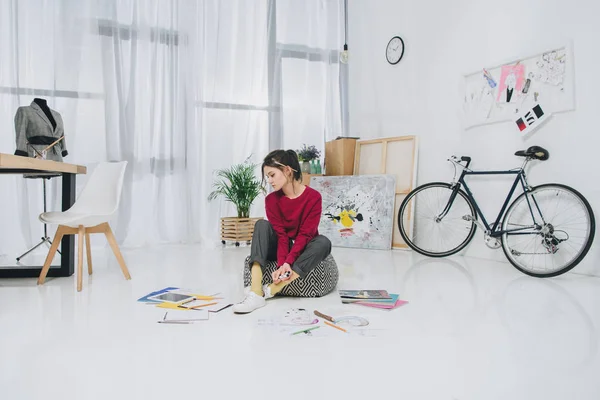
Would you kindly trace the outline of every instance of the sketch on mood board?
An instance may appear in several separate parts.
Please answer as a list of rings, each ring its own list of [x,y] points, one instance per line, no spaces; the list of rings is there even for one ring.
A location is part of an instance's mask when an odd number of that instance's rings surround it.
[[[563,49],[558,51],[553,51],[542,54],[536,63],[537,70],[530,73],[530,78],[542,82],[557,86],[563,85],[565,76],[566,64],[566,53]]]
[[[464,95],[462,107],[465,127],[466,129],[487,124],[505,121],[517,121],[522,118],[523,124],[516,124],[519,133],[529,133],[541,126],[540,122],[544,121],[554,113],[573,110],[575,106],[575,95],[572,46],[568,44],[527,57],[519,58],[490,68],[486,67],[464,76]],[[539,119],[533,110],[544,110]],[[533,117],[536,122],[530,126],[526,124]]]
[[[331,241],[333,246],[378,249],[390,249],[392,240],[395,191],[396,184],[394,175],[353,175],[351,176],[337,176],[315,177],[311,180],[311,187],[321,193],[323,207],[321,220],[318,228],[320,233],[328,237]]]
[[[518,97],[517,93],[521,91],[523,87],[525,65],[519,64],[514,66],[506,65],[501,67],[500,83],[496,100],[499,102],[504,102],[508,103],[516,101]]]

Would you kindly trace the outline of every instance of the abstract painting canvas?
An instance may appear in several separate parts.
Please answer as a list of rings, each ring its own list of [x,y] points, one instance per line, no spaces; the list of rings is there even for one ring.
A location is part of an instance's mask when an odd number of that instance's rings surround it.
[[[394,211],[395,179],[393,175],[356,175],[354,176],[335,176],[313,177],[310,182],[310,186],[321,193],[323,201],[323,209],[318,232],[328,237],[331,241],[333,246],[375,249],[390,249],[391,247]]]

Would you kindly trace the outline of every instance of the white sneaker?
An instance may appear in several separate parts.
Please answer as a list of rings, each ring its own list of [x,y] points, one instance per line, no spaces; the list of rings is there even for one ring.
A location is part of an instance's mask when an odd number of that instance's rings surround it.
[[[263,288],[263,290],[264,298],[267,299],[274,297],[273,293],[272,295],[271,293],[269,284],[264,284],[262,288]],[[244,295],[247,296],[251,291],[251,286],[248,286],[244,287]]]
[[[266,302],[264,298],[251,291],[250,291],[242,302],[235,304],[232,308],[234,313],[241,314],[249,313],[261,307],[265,306]]]
[[[263,290],[264,298],[265,300],[271,298],[275,296],[272,294],[271,293],[270,286],[269,284],[265,284],[264,286],[263,284]]]

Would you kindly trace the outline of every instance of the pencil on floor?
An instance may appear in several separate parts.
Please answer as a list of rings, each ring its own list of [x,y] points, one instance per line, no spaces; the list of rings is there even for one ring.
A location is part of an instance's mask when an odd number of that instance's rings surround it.
[[[198,305],[190,307],[187,307],[187,309],[197,309],[203,307],[219,304],[217,302],[213,302],[211,303]],[[186,308],[185,306],[184,308]]]
[[[301,330],[293,333],[290,335],[295,335],[297,334],[304,333],[320,328],[319,326],[315,326],[310,328]]]
[[[158,323],[165,324],[190,324],[193,322],[187,321],[179,321],[163,320],[159,320]]]
[[[327,325],[342,331],[347,333],[347,330],[331,323],[325,320],[323,322]]]

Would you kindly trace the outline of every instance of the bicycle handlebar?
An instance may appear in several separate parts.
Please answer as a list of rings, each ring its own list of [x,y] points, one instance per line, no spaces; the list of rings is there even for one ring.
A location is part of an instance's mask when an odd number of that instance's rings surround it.
[[[462,156],[459,158],[453,155],[449,158],[449,161],[453,162],[462,166],[461,162],[466,162],[466,165],[465,163],[464,168],[468,168],[469,166],[471,161],[471,157],[467,156]]]

